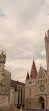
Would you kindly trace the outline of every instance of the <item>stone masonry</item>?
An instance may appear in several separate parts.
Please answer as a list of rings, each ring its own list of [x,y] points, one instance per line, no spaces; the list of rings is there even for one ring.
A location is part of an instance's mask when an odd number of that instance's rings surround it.
[[[30,74],[27,72],[27,74],[25,82],[25,105],[26,109],[49,109],[49,29],[46,34],[45,32],[45,41],[46,55],[47,69],[48,70],[43,69],[41,65],[38,73],[37,74],[36,64],[35,66],[35,61],[33,61],[33,62]]]
[[[11,73],[4,69],[5,62],[6,60],[6,56],[3,51],[0,53],[0,111],[4,111],[2,110],[7,111],[11,110],[10,109],[9,102],[10,88],[11,74]]]

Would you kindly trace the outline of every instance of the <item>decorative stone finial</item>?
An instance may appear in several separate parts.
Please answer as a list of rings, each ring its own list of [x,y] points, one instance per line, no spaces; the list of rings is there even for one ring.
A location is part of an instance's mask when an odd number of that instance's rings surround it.
[[[0,54],[0,63],[4,63],[5,64],[6,59],[6,55],[3,50],[2,50]]]
[[[48,38],[49,36],[49,29],[47,32]]]
[[[45,33],[45,37],[47,37],[46,31]]]

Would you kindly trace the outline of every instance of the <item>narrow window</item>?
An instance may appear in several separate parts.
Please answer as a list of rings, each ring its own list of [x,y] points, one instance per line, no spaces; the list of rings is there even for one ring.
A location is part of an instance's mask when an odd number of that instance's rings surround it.
[[[30,96],[31,94],[31,88],[30,90]]]

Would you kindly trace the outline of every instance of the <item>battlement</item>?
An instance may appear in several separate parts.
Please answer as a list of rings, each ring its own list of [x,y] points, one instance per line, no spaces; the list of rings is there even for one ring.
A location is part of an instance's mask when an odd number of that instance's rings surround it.
[[[0,63],[4,63],[5,64],[6,59],[6,55],[3,50],[2,52],[1,50],[0,57]]]

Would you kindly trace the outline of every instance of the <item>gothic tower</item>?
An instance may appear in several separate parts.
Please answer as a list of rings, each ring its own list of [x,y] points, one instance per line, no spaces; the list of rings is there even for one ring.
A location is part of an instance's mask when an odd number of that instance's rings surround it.
[[[47,96],[48,108],[49,110],[49,31],[48,29],[47,34],[45,32],[45,41],[46,53],[46,58],[47,64],[47,68],[48,80],[48,92]]]
[[[46,50],[46,54],[47,66],[48,76],[49,74],[49,31],[48,29],[47,34],[45,32],[45,44]]]

